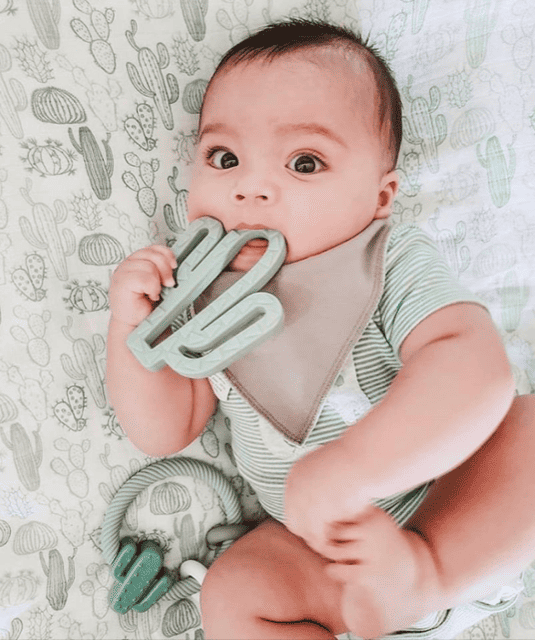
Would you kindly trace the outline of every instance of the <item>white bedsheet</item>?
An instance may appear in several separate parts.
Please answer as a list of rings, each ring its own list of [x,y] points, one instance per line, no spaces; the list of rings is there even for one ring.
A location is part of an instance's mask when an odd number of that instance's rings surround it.
[[[250,31],[284,15],[326,18],[370,33],[393,68],[404,97],[405,134],[399,165],[402,181],[393,219],[415,221],[433,236],[462,281],[486,299],[513,365],[519,394],[535,388],[535,209],[535,111],[534,14],[529,0],[116,0],[0,0],[0,546],[0,637],[51,640],[66,638],[202,638],[197,595],[174,604],[157,604],[146,613],[118,616],[106,603],[112,581],[99,547],[99,532],[109,499],[131,473],[151,462],[126,440],[108,403],[103,380],[110,276],[117,263],[131,252],[152,242],[168,243],[183,226],[197,112],[202,91],[221,54]],[[123,533],[159,538],[167,549],[166,564],[171,568],[187,557],[206,559],[205,532],[224,517],[214,493],[200,482],[178,477],[145,490],[127,516]],[[524,599],[508,611],[486,619],[462,633],[465,638],[533,638],[535,634],[535,584],[531,567],[525,571]],[[230,476],[244,503],[246,517],[261,517],[261,509],[233,466],[228,429],[219,414],[185,454],[211,462]]]

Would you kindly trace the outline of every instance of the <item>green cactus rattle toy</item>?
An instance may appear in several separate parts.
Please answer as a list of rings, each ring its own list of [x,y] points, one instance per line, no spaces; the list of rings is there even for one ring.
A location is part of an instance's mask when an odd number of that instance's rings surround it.
[[[189,560],[180,565],[180,579],[175,579],[172,573],[163,566],[163,552],[155,541],[145,540],[138,545],[132,537],[126,537],[119,541],[120,527],[127,509],[141,491],[155,482],[173,476],[190,476],[208,485],[216,492],[226,516],[226,522],[209,530],[206,537],[208,548],[215,548],[214,559],[230,546],[234,540],[246,532],[247,527],[242,524],[241,505],[232,485],[222,473],[211,465],[200,460],[184,457],[177,457],[158,461],[142,469],[128,479],[119,489],[113,498],[106,512],[101,534],[102,551],[105,559],[112,569],[116,581],[110,591],[109,598],[110,606],[117,612],[123,614],[132,609],[138,612],[144,612],[160,599],[176,600],[187,597],[199,591],[206,569],[200,562]]]

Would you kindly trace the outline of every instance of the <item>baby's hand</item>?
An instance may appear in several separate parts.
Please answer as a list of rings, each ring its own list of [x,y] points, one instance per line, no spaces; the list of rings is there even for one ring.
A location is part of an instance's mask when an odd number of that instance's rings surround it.
[[[178,265],[175,256],[170,248],[156,244],[149,247],[136,251],[120,264],[114,273],[111,281],[109,294],[111,314],[114,319],[131,326],[135,327],[150,314],[159,300],[162,286],[174,286],[173,270]]]
[[[439,578],[439,573],[430,548],[423,538],[416,532],[399,528],[393,518],[377,507],[369,506],[356,523],[340,525],[335,537],[325,554],[333,562],[326,570],[330,577],[343,584],[342,616],[349,629],[359,637],[374,638],[407,628],[433,612],[445,608]]]

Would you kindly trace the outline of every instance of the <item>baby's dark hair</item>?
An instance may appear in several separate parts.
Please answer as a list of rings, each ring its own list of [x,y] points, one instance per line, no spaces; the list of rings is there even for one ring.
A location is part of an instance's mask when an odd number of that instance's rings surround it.
[[[271,24],[233,46],[222,58],[212,76],[205,93],[205,97],[213,80],[221,71],[238,66],[242,62],[252,61],[261,58],[269,62],[292,52],[333,44],[344,48],[347,52],[357,54],[365,61],[374,78],[378,101],[378,128],[381,136],[384,136],[385,125],[390,169],[395,169],[399,154],[402,136],[402,102],[392,71],[377,49],[366,39],[347,28],[321,21],[300,19],[292,19]]]

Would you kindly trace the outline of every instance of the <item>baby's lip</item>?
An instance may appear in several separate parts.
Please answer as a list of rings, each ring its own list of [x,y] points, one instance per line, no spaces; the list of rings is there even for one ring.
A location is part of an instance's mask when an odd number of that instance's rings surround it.
[[[235,228],[236,230],[240,230],[244,229],[251,230],[266,229],[265,225],[257,224],[253,225],[249,225],[245,223],[239,223]]]
[[[259,248],[263,248],[267,246],[268,242],[265,238],[255,238],[248,241],[245,246]],[[240,223],[234,228],[237,230],[259,230],[267,228],[264,225],[258,224],[251,225],[244,223]]]

